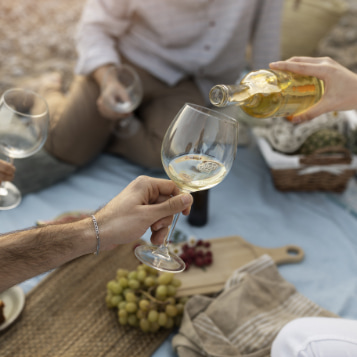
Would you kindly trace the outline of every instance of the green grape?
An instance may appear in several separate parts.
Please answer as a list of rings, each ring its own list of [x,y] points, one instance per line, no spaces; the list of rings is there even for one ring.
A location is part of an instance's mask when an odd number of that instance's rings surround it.
[[[156,310],[150,310],[148,314],[148,320],[152,323],[157,322],[159,314]]]
[[[178,313],[178,314],[182,314],[184,310],[184,305],[181,303],[177,303],[176,306]]]
[[[115,307],[122,301],[123,301],[123,297],[120,295],[113,295],[111,298],[111,304],[114,308]]]
[[[144,311],[140,309],[138,309],[136,313],[136,315],[139,320],[143,318],[146,318],[147,316],[147,312]]]
[[[167,319],[166,323],[164,327],[167,329],[169,329],[173,327],[175,323],[174,324],[174,319],[172,317],[168,316]]]
[[[138,280],[130,278],[128,282],[129,289],[130,288],[134,290],[136,290],[140,288],[140,282]]]
[[[119,309],[118,314],[119,317],[128,317],[128,311],[125,309]]]
[[[126,277],[128,273],[128,270],[127,269],[123,269],[121,268],[117,270],[116,275],[117,280],[118,280],[122,277]]]
[[[111,300],[113,296],[114,295],[108,294],[107,293],[105,300],[106,304],[108,308],[112,308],[116,307],[112,305],[112,300]]]
[[[137,297],[136,297],[135,293],[130,291],[131,292],[127,292],[125,295],[125,300],[128,302],[135,302],[137,301]]]
[[[150,332],[153,332],[154,333],[158,331],[160,327],[158,323],[156,322],[150,322]]]
[[[119,319],[119,323],[122,325],[126,325],[128,322],[128,318],[126,317],[120,317]]]
[[[133,313],[137,311],[137,304],[134,302],[127,302],[126,307],[126,309],[129,313]]]
[[[140,321],[140,327],[143,332],[148,332],[150,329],[150,323],[147,319],[143,318],[141,318]]]
[[[130,273],[129,271],[128,277],[129,281],[131,279],[135,279],[136,281],[137,277],[137,273],[138,275],[137,271],[131,271]]]
[[[171,296],[172,297],[176,295],[176,291],[177,291],[175,287],[172,285],[167,285],[167,296]]]
[[[174,305],[167,305],[165,309],[166,314],[170,317],[173,317],[177,316],[178,312],[178,310],[176,306]]]
[[[137,278],[140,282],[144,282],[147,276],[147,272],[145,270],[141,270],[140,271],[139,270],[137,274]]]
[[[125,298],[126,294],[130,293],[134,293],[134,290],[129,288],[127,288],[123,290],[122,294]]]
[[[157,280],[158,282],[158,284],[166,285],[170,284],[173,279],[174,274],[172,273],[164,273],[160,275]]]
[[[144,264],[139,264],[136,269],[138,272],[141,271],[146,270],[146,267],[148,267]]]
[[[165,303],[172,304],[170,305],[175,305],[176,303],[176,299],[173,297],[168,297],[165,301]]]
[[[144,281],[144,285],[147,287],[152,287],[156,285],[156,278],[152,276],[147,276]]]
[[[118,281],[121,287],[124,289],[128,287],[128,279],[125,277],[121,277]]]
[[[157,299],[162,300],[164,300],[166,298],[168,290],[166,285],[158,285],[156,289],[155,295]]]
[[[112,280],[107,283],[107,289],[110,291],[114,294],[120,294],[122,292],[122,288],[118,282],[114,280]]]
[[[135,314],[130,314],[128,317],[128,324],[132,326],[138,326],[139,321]]]
[[[125,301],[121,301],[118,305],[118,309],[125,309],[126,307],[127,302]]]
[[[158,318],[157,323],[158,321],[159,326],[164,326],[166,325],[168,316],[167,316],[165,312],[160,312]]]
[[[154,275],[152,276],[157,276],[159,273],[159,271],[151,267],[148,267],[148,270],[149,274]]]
[[[144,299],[142,299],[139,303],[139,308],[144,311],[148,311],[150,308],[150,302],[148,300]]]
[[[175,287],[177,288],[181,286],[182,284],[181,280],[177,279],[178,278],[173,278],[171,284]]]

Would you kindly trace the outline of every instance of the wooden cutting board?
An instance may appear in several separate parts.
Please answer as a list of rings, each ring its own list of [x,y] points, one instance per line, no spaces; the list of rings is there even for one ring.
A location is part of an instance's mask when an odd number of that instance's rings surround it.
[[[211,249],[213,256],[213,265],[203,268],[192,266],[186,271],[176,275],[183,282],[177,293],[177,297],[188,296],[196,294],[210,294],[218,292],[222,289],[225,283],[234,270],[259,257],[264,254],[269,254],[276,264],[296,263],[301,261],[304,256],[303,250],[299,246],[289,245],[277,248],[267,248],[256,246],[246,241],[241,236],[230,236],[208,240],[211,244]]]

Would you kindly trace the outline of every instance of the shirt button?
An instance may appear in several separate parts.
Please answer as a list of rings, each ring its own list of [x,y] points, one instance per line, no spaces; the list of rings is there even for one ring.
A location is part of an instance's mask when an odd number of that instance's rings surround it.
[[[211,48],[211,46],[209,45],[205,45],[204,48],[206,51],[210,50]]]

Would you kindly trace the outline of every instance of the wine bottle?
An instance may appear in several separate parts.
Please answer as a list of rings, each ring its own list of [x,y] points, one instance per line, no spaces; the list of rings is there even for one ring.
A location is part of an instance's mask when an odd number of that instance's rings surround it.
[[[194,199],[188,219],[189,224],[193,225],[194,226],[202,226],[206,224],[208,220],[208,200],[209,190],[201,190],[203,191],[199,191],[193,192],[191,193]]]
[[[218,107],[224,107],[230,105],[239,105],[242,110],[251,117],[259,118],[282,117],[291,117],[305,111],[320,100],[324,92],[324,82],[315,77],[301,75],[285,71],[262,69],[263,70],[253,71],[249,73],[241,80],[240,84],[232,85],[219,84],[211,88],[209,95],[210,100],[212,104]]]

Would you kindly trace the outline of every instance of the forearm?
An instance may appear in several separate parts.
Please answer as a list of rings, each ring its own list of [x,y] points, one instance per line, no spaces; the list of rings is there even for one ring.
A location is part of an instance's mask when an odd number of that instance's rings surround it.
[[[78,222],[58,225],[54,225],[11,233],[0,236],[0,292],[18,283],[59,266],[75,258],[86,254],[93,253],[96,249],[96,237],[91,218],[87,218]]]
[[[110,80],[111,78],[109,74],[111,67],[112,67],[116,64],[112,63],[109,63],[99,67],[92,72],[92,76],[100,88],[103,85],[104,81]]]

